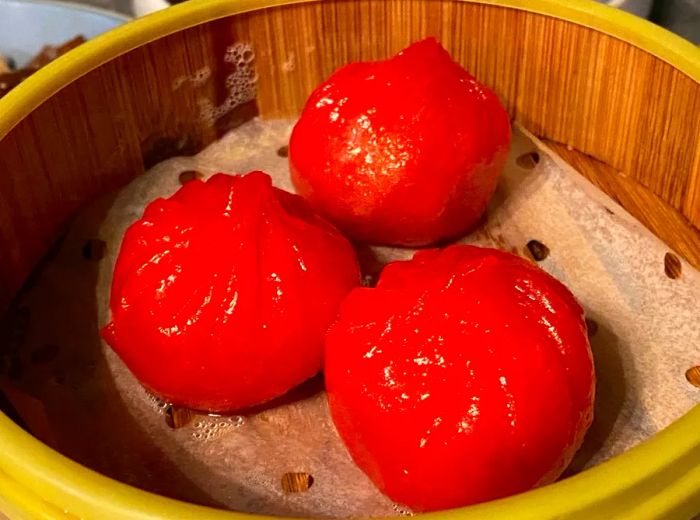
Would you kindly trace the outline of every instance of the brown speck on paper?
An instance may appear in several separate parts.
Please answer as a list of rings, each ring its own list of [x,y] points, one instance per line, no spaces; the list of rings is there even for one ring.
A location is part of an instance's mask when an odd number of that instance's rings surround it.
[[[516,158],[516,164],[522,168],[530,170],[533,169],[539,163],[540,159],[539,153],[535,151],[527,153],[521,155]]]
[[[283,474],[281,481],[282,487],[286,493],[306,492],[313,484],[314,480],[310,474],[303,472],[291,472]]]
[[[173,405],[167,407],[165,414],[165,419],[168,426],[174,429],[182,428],[191,422],[195,415],[193,411],[187,408],[180,407]]]
[[[673,253],[667,252],[664,258],[664,268],[666,276],[672,279],[678,279],[681,275],[681,264],[679,258]]]
[[[532,239],[527,244],[527,248],[534,259],[539,262],[545,259],[549,255],[550,251],[548,247],[539,241]]]
[[[700,365],[696,366],[693,366],[686,371],[685,376],[688,382],[694,386],[700,388]]]

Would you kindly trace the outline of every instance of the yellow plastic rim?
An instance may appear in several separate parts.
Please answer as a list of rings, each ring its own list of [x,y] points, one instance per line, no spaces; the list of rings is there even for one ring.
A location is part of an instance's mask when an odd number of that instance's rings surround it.
[[[543,519],[548,518],[687,518],[700,511],[700,404],[652,439],[620,456],[566,480],[523,494],[471,507],[422,515],[425,519],[458,520],[489,518]],[[161,497],[112,480],[69,460],[32,437],[0,412],[0,508],[18,518],[65,519],[68,514],[85,519],[115,520],[132,519],[181,519],[240,520],[273,518],[211,509]],[[139,46],[177,31],[219,18],[263,8],[302,2],[306,0],[191,0],[184,3],[135,21],[92,40],[36,73],[0,101],[0,139],[40,104],[66,85],[104,63]],[[690,43],[650,23],[599,3],[586,0],[480,0],[476,2],[515,8],[558,18],[589,27],[628,42],[662,59],[700,83],[700,50]]]

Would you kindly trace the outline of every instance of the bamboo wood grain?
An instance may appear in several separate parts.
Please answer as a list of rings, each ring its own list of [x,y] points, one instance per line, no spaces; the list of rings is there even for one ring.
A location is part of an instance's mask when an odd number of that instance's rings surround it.
[[[414,40],[430,35],[437,36],[459,61],[499,94],[511,114],[537,135],[571,146],[625,174],[627,182],[607,181],[608,171],[600,171],[601,186],[640,194],[639,185],[668,205],[648,205],[647,213],[674,209],[696,227],[700,226],[700,85],[661,60],[625,42],[570,22],[508,8],[450,0],[325,0],[257,11],[210,22],[157,40],[117,58],[65,87],[22,121],[0,143],[0,307],[9,300],[62,229],[67,219],[82,203],[98,193],[120,185],[144,171],[146,165],[170,155],[195,152],[213,140],[229,126],[258,110],[264,118],[297,115],[312,88],[339,66],[353,60],[386,58]],[[255,64],[259,80],[256,106],[241,107],[214,125],[200,117],[202,99],[220,105],[228,94],[224,82],[235,66],[222,60],[227,46],[238,41],[251,42],[256,52]],[[670,227],[675,218],[646,215],[671,246],[690,259],[692,246],[674,244]],[[202,86],[178,82],[207,68],[212,78]]]

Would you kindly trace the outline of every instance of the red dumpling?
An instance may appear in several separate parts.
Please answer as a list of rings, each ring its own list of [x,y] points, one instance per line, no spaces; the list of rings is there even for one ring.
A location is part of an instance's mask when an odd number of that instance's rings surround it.
[[[420,512],[457,507],[521,492],[555,480],[570,462],[592,420],[595,377],[582,309],[564,285],[527,261],[499,251],[468,246],[452,246],[442,250],[419,251],[411,261],[390,263],[384,270],[376,288],[357,288],[349,294],[327,336],[325,373],[332,419],[354,460],[387,496]]]
[[[461,67],[433,37],[413,44],[394,57],[385,61],[352,63],[337,70],[311,94],[291,136],[289,154],[292,179],[297,190],[317,210],[351,237],[365,242],[401,245],[425,245],[461,234],[473,227],[485,211],[505,162],[511,135],[508,115],[495,94]]]
[[[322,367],[324,334],[335,316],[341,300],[360,281],[357,261],[351,245],[336,229],[312,212],[301,198],[273,187],[270,177],[260,171],[241,176],[217,174],[206,182],[190,181],[170,198],[154,200],[125,234],[114,273],[110,303],[112,319],[101,333],[143,385],[168,402],[200,410],[221,412],[240,409],[272,399],[317,373]]]

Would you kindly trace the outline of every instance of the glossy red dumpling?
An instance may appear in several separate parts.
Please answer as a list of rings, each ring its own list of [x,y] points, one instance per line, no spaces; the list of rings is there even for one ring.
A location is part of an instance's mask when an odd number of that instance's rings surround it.
[[[424,245],[461,234],[473,227],[486,209],[505,161],[511,137],[508,115],[495,94],[461,67],[433,37],[413,44],[394,57],[385,61],[352,63],[336,71],[311,94],[293,131],[289,147],[289,158],[293,182],[298,193],[306,198],[313,207],[353,238],[372,243],[404,245]]]
[[[592,420],[595,377],[582,309],[565,286],[543,271],[520,258],[496,250],[465,246],[452,246],[445,249],[419,252],[411,261],[388,264],[375,288],[357,288],[345,299],[337,322],[331,327],[326,340],[325,374],[332,418],[353,459],[386,495],[420,512],[457,507],[521,492],[554,481],[570,462]]]
[[[321,370],[324,335],[343,297],[360,282],[356,257],[350,243],[333,227],[310,210],[302,198],[272,187],[270,177],[260,171],[241,176],[217,174],[206,182],[190,181],[168,199],[156,199],[126,232],[116,264],[110,301],[112,320],[103,330],[103,336],[144,386],[168,402],[200,410],[221,412],[245,408],[277,397]]]

